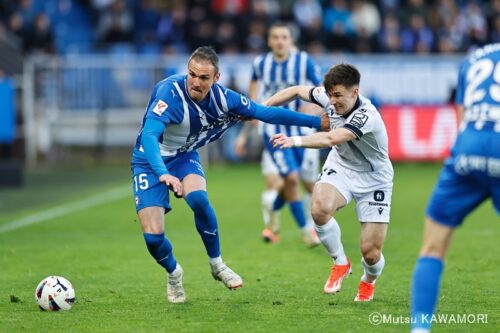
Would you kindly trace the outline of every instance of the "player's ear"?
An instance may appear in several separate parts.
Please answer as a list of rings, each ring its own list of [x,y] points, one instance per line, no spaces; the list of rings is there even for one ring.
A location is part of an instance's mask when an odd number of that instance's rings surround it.
[[[354,86],[353,91],[353,95],[357,97],[359,94],[359,88],[358,86]]]
[[[214,83],[218,81],[220,77],[220,72],[218,72],[217,74],[216,72],[214,79]]]

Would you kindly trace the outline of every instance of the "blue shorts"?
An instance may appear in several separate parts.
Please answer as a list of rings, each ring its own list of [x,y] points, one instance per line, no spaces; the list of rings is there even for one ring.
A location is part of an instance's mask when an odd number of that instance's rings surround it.
[[[304,158],[304,148],[289,148],[287,149],[273,148],[272,144],[269,141],[270,138],[266,135],[264,135],[265,148],[269,153],[278,169],[281,176],[285,177],[289,174],[295,172],[299,172]]]
[[[171,210],[169,199],[169,190],[165,183],[160,182],[158,177],[150,167],[149,164],[132,164],[131,168],[133,181],[133,190],[135,202],[136,212],[138,212],[142,209],[148,207],[165,207],[165,213]],[[199,154],[195,151],[184,153],[170,159],[165,162],[167,168],[170,174],[182,181],[188,174],[196,174],[205,178],[204,172],[201,164],[199,160]]]
[[[500,215],[500,175],[492,174],[487,168],[483,170],[476,168],[482,164],[477,162],[477,156],[458,155],[447,160],[441,172],[427,207],[426,214],[436,222],[452,227],[457,227],[462,223],[464,218],[485,200],[491,197],[498,215]],[[500,161],[500,159],[483,157],[488,165],[488,161]]]

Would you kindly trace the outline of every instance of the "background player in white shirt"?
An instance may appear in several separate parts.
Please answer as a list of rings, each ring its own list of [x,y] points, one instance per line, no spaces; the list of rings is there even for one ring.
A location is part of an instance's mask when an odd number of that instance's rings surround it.
[[[300,147],[318,148],[333,147],[325,163],[321,174],[314,188],[312,202],[312,213],[319,238],[334,260],[331,273],[324,287],[324,293],[334,293],[339,291],[343,280],[351,271],[351,264],[344,252],[339,225],[332,216],[336,211],[349,203],[353,197],[356,202],[356,212],[361,225],[360,246],[364,271],[355,301],[369,301],[373,298],[376,280],[381,273],[385,263],[382,251],[389,221],[393,181],[393,168],[388,156],[388,138],[384,123],[379,113],[369,100],[359,95],[360,72],[351,64],[339,64],[332,67],[324,77],[324,87],[297,86],[284,89],[266,101],[266,105],[280,105],[296,98],[316,103],[324,107],[330,116],[331,128],[330,132],[320,132],[305,136],[295,136],[289,137],[283,134],[276,134],[271,139],[274,146],[283,148]]]
[[[263,216],[265,227],[262,233],[263,240],[274,243],[279,240],[279,217],[278,213],[285,203],[289,204],[292,215],[302,232],[304,241],[309,246],[317,246],[320,242],[313,228],[312,218],[310,214],[310,200],[313,187],[318,174],[319,164],[319,151],[314,149],[295,148],[288,151],[273,148],[269,142],[270,136],[277,133],[284,132],[290,135],[304,135],[314,132],[310,129],[302,127],[269,124],[261,123],[260,127],[264,140],[264,147],[261,164],[262,172],[265,177],[265,189],[262,195]],[[314,85],[320,84],[321,78],[318,68],[314,64],[310,56],[305,52],[296,50],[293,44],[292,33],[289,26],[284,23],[278,22],[269,27],[268,45],[271,51],[255,58],[253,65],[253,72],[249,87],[249,98],[262,101],[286,87],[310,83]],[[243,156],[251,125],[247,123],[236,141],[235,150],[239,156]],[[306,103],[300,100],[295,100],[283,106],[291,110],[304,110]],[[314,105],[308,103],[307,108],[317,112],[321,110]],[[301,198],[299,188],[302,182],[305,192]]]

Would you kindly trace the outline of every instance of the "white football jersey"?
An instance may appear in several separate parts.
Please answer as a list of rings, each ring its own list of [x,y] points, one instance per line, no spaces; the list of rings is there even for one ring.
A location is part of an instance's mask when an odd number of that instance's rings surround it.
[[[393,168],[388,156],[388,138],[386,129],[384,123],[380,114],[370,101],[370,100],[360,95],[353,109],[347,116],[342,116],[337,114],[334,107],[330,102],[324,87],[317,87],[311,90],[310,96],[313,102],[323,107],[327,111],[330,118],[330,125],[331,129],[338,128],[345,128],[351,131],[356,135],[357,139],[353,140],[334,146],[328,156],[327,163],[332,162],[352,170],[360,172],[381,172],[392,179],[393,173]]]

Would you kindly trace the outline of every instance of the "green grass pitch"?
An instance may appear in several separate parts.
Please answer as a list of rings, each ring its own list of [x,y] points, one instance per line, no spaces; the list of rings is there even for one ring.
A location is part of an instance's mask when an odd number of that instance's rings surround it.
[[[207,170],[208,192],[219,219],[223,259],[244,278],[244,288],[231,292],[211,278],[206,255],[194,225],[192,214],[182,200],[172,198],[174,210],[167,215],[167,233],[173,244],[176,257],[185,270],[184,282],[188,298],[187,304],[172,305],[167,303],[165,296],[165,273],[148,254],[136,219],[131,195],[83,210],[79,210],[16,230],[0,233],[0,332],[316,332],[408,332],[407,324],[387,323],[376,326],[369,322],[370,313],[377,312],[395,317],[408,316],[410,279],[421,240],[424,208],[440,167],[435,164],[406,164],[395,166],[395,184],[392,207],[392,218],[385,247],[386,267],[378,282],[374,302],[359,305],[353,302],[361,272],[360,256],[358,247],[359,227],[351,204],[336,215],[342,229],[345,249],[353,264],[353,274],[344,282],[342,291],[335,295],[323,295],[322,287],[328,275],[331,261],[323,247],[306,249],[287,209],[282,215],[282,232],[280,244],[264,244],[260,239],[261,228],[260,195],[263,182],[257,165],[212,166]],[[456,234],[447,260],[438,309],[440,314],[487,314],[487,324],[434,324],[434,332],[500,332],[500,294],[498,290],[500,272],[498,256],[499,221],[489,200],[469,217]],[[27,186],[22,189],[0,189],[0,228],[12,221],[122,186],[126,186],[130,180],[128,165],[117,167],[105,167],[76,170],[38,171],[27,178]],[[34,290],[38,282],[47,275],[61,275],[70,280],[75,287],[77,300],[71,311],[62,313],[40,312],[34,300]]]

